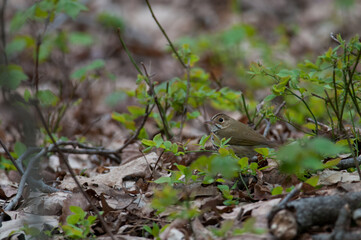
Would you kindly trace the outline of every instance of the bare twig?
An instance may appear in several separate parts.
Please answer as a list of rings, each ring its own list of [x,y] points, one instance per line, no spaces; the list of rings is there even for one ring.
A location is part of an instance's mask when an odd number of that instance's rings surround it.
[[[321,122],[317,122],[319,126],[323,127],[328,130],[333,129],[331,127]],[[315,123],[314,119],[310,118],[307,118],[306,121],[308,122]]]
[[[266,127],[264,131],[263,136],[266,137],[270,129],[271,124],[270,121],[267,120],[267,119],[263,119],[266,121]]]
[[[167,138],[167,139],[171,139],[172,135],[170,130],[164,109],[160,103],[157,94],[155,93],[154,86],[154,85],[152,81],[144,64],[142,62],[142,66],[143,68],[145,73],[145,77],[148,79],[149,91],[150,95],[153,97],[154,101],[157,106],[161,119],[163,124],[164,132]]]
[[[183,68],[187,69],[187,66],[183,61],[179,55],[171,41],[163,28],[159,22],[154,14],[153,10],[152,9],[151,5],[150,5],[148,0],[145,0],[146,3],[150,11],[153,18],[157,24],[159,28],[167,40],[172,50],[176,56],[183,67]]]
[[[17,194],[16,195],[9,203],[5,208],[4,210],[7,211],[9,211],[13,209],[14,207],[19,201],[23,192],[25,185],[25,184],[35,162],[36,161],[46,154],[46,150],[45,148],[36,155],[37,156],[32,157],[28,164],[27,168],[22,177],[19,185]]]
[[[6,6],[7,2],[7,0],[3,0],[3,3],[1,7],[0,14],[0,19],[1,37],[2,47],[4,59],[5,64],[7,65],[8,64],[8,60],[6,51],[6,39],[5,22],[5,16],[4,18]]]
[[[274,114],[276,116],[278,116],[282,108],[285,106],[286,102],[287,101],[283,101],[278,107],[275,111]]]
[[[279,114],[282,108],[285,106],[286,102],[284,100],[277,108],[274,113],[275,116],[277,117]],[[266,137],[270,129],[271,124],[269,120],[265,119],[267,123],[266,127],[264,131],[263,136]]]
[[[245,98],[243,93],[241,94],[243,106],[247,117],[248,119],[248,123],[251,124],[252,124],[254,119],[252,120],[249,114],[246,103]]]
[[[160,154],[156,162],[152,172],[151,171],[151,175],[149,179],[152,180],[153,176],[154,173],[158,164],[158,163],[160,160],[165,151],[164,149]]]
[[[341,43],[337,38],[333,32],[331,32],[330,35],[331,39],[335,41],[337,44],[341,45]]]
[[[108,226],[104,220],[96,206],[95,207],[90,198],[87,194],[82,187],[69,163],[65,154],[61,152],[47,125],[44,117],[41,111],[37,102],[36,103],[35,101],[34,106],[39,116],[43,126],[45,129],[49,137],[53,143],[55,148],[59,151],[58,152],[60,158],[66,166],[67,167],[70,174],[74,180],[77,186],[82,194],[88,202],[91,207],[96,214],[98,219],[99,219],[105,230],[108,233],[112,240],[115,240],[115,238]]]
[[[325,100],[327,100],[325,98],[314,93],[311,93],[311,95],[320,99]]]
[[[117,34],[122,46],[126,52],[129,58],[133,65],[136,69],[140,75],[144,76],[144,75],[133,58],[131,54],[126,45],[121,36],[121,33],[120,28],[117,28]],[[146,81],[148,81],[148,80],[147,78]],[[149,84],[148,82],[146,83]]]
[[[39,54],[42,41],[42,39],[40,35],[37,38],[36,42],[35,59],[34,77],[34,81],[33,82],[35,86],[35,91],[38,92],[39,78]]]
[[[15,159],[14,159],[5,145],[0,138],[0,144],[3,148],[5,152],[6,153],[13,164],[22,176],[24,173],[24,172],[22,168],[22,167],[19,166]]]
[[[317,119],[311,110],[309,106],[305,100],[303,100],[305,99],[299,96],[288,88],[286,88],[291,94],[300,100],[301,100],[303,104],[304,104],[311,115],[315,122],[315,134],[318,135],[318,124]]]

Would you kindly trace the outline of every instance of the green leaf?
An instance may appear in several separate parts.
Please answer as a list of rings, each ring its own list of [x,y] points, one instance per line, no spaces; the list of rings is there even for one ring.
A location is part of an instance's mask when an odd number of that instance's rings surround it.
[[[153,231],[152,230],[149,226],[145,225],[146,226],[143,226],[144,231],[145,230],[152,235],[153,235]]]
[[[87,65],[83,67],[81,67],[76,70],[71,74],[71,78],[82,81],[85,79],[89,71],[96,70],[104,67],[105,65],[105,64],[104,60],[100,59],[98,59],[93,61]]]
[[[173,152],[174,154],[178,153],[178,145],[175,143],[173,143],[171,149],[170,148],[171,152]]]
[[[316,151],[325,156],[333,156],[347,150],[346,148],[335,144],[329,140],[324,138],[318,138],[311,140],[310,144],[313,148]]]
[[[203,135],[199,143],[200,144],[202,149],[204,149],[205,145],[205,144],[209,139],[211,136],[209,135]]]
[[[60,12],[64,12],[74,20],[76,16],[81,12],[79,11],[86,11],[89,9],[84,5],[76,1],[70,0],[62,0],[61,2],[60,0],[57,6],[57,11]]]
[[[59,100],[59,98],[49,90],[39,90],[36,95],[40,102],[43,106],[55,106]]]
[[[71,212],[72,212],[79,215],[84,215],[85,217],[86,214],[83,210],[81,207],[77,206],[70,206],[69,208]],[[85,215],[83,214],[85,213]]]
[[[255,148],[254,150],[258,153],[259,153],[264,156],[266,157],[269,156],[269,149],[267,148]]]
[[[115,29],[119,28],[122,30],[124,29],[125,25],[124,21],[121,17],[104,12],[102,13],[101,13],[97,16],[97,20],[98,22],[106,27],[111,28],[115,28]]]
[[[305,183],[306,183],[314,187],[316,187],[318,183],[319,179],[319,176],[312,176],[312,177],[306,180]]]
[[[244,168],[248,167],[249,162],[247,161],[249,160],[248,157],[245,157],[241,158],[238,162],[238,163],[242,169],[246,169]]]
[[[92,225],[95,221],[97,217],[95,216],[90,216],[86,219],[89,221],[89,225]]]
[[[27,88],[24,92],[24,99],[27,103],[31,97],[32,97],[30,92]]]
[[[92,36],[89,34],[81,32],[72,32],[69,36],[69,40],[71,44],[77,45],[88,46],[92,45],[94,41]]]
[[[167,183],[172,183],[172,179],[169,177],[161,177],[157,179],[154,181],[154,182],[158,184]]]
[[[326,163],[323,164],[323,168],[330,168],[334,167],[338,164],[340,163],[341,159],[342,158],[338,158],[331,160],[326,162]]]
[[[279,186],[278,186],[274,188],[273,188],[271,192],[272,195],[275,196],[273,195],[278,195],[283,193],[283,187]]]
[[[66,218],[66,222],[69,224],[75,225],[79,222],[80,218],[80,216],[76,214],[75,215],[71,215]]]
[[[6,66],[4,65],[0,66],[0,87],[4,87],[13,90],[17,88],[20,85],[21,81],[27,80],[29,78],[23,73],[23,69],[20,66],[11,64]]]
[[[9,55],[13,55],[17,53],[19,53],[23,51],[27,45],[27,40],[22,37],[16,37],[18,38],[14,38],[10,43],[6,45],[6,53]]]
[[[267,96],[264,100],[266,102],[268,102],[272,100],[276,97],[278,96],[274,94],[271,94]]]
[[[117,91],[119,92],[115,92],[111,93],[106,97],[105,102],[108,106],[113,107],[114,107],[122,102],[126,100],[127,96],[127,94],[126,93],[122,91]]]
[[[226,185],[219,185],[216,187],[221,190],[223,197],[229,200],[232,200],[233,199],[233,195],[230,194],[230,190],[228,186]]]
[[[159,236],[159,226],[155,223],[153,221],[153,229],[152,233],[153,231],[153,236]]]
[[[170,141],[166,141],[162,144],[164,144],[166,150],[170,150],[172,146],[172,143]]]
[[[146,146],[152,146],[150,147],[156,146],[156,143],[154,141],[146,139],[142,139],[141,143]]]
[[[153,139],[153,140],[156,144],[157,149],[158,148],[162,145],[164,141],[163,138],[162,138],[160,133],[156,135]]]
[[[134,119],[138,117],[143,116],[145,113],[145,109],[143,107],[135,106],[128,106],[127,108],[129,112],[133,115]]]

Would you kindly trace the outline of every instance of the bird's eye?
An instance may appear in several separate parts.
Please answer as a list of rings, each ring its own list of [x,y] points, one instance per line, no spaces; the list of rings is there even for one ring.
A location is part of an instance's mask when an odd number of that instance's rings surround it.
[[[219,118],[219,122],[221,123],[225,120],[223,118]]]

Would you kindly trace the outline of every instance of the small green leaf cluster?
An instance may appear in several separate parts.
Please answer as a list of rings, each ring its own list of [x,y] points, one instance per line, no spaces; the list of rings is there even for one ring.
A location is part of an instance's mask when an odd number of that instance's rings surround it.
[[[185,155],[183,151],[178,151],[179,148],[177,144],[169,141],[168,140],[164,141],[161,135],[162,134],[158,134],[152,139],[154,140],[143,139],[142,142],[143,146],[144,145],[148,147],[143,151],[148,151],[154,147],[163,149],[167,152],[171,152],[177,156],[181,155]]]
[[[61,226],[63,231],[64,231],[65,236],[71,239],[90,239],[95,238],[94,234],[91,231],[91,225],[93,225],[97,217],[93,216],[89,216],[86,218],[87,214],[83,209],[77,206],[70,206],[69,208],[72,213],[75,213],[72,215],[68,216],[66,220],[67,224],[62,226]]]

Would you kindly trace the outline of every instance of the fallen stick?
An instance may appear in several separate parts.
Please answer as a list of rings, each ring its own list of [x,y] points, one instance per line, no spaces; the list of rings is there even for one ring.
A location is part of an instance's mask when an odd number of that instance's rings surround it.
[[[304,232],[312,226],[320,226],[328,224],[334,224],[338,218],[340,208],[341,209],[347,204],[349,205],[351,212],[360,206],[361,198],[361,192],[352,192],[342,195],[326,196],[300,199],[286,203],[282,208],[276,206],[278,212],[271,211],[272,214],[269,218],[269,224],[270,232],[279,239],[293,239],[298,234]]]

